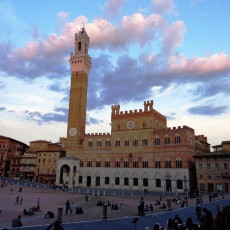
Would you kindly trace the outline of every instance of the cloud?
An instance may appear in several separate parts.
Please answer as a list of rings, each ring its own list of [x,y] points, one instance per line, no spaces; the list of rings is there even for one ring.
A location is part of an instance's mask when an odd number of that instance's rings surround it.
[[[89,116],[89,114],[87,114],[87,123],[86,121],[87,125],[97,125],[103,123],[103,120],[100,120]]]
[[[212,116],[223,114],[225,113],[228,108],[227,106],[216,106],[205,105],[201,106],[197,106],[189,109],[188,111],[189,113],[197,115]]]
[[[208,97],[217,95],[218,94],[229,95],[230,89],[230,74],[226,74],[225,76],[224,71],[221,75],[220,73],[220,77],[216,79],[216,78],[213,79],[208,82],[206,82],[197,86],[196,90],[194,90],[193,94],[198,98]],[[222,80],[219,80],[220,79]]]
[[[5,111],[6,109],[6,107],[0,107],[0,111]]]
[[[70,75],[68,60],[70,51],[74,50],[73,43],[74,36],[76,29],[81,27],[84,20],[85,27],[90,37],[90,53],[92,57],[92,67],[89,78],[88,109],[102,108],[107,105],[122,102],[144,100],[152,95],[152,87],[160,87],[162,92],[172,84],[182,85],[189,82],[198,85],[197,92],[192,92],[194,93],[206,96],[210,96],[214,93],[227,93],[229,90],[228,84],[222,84],[223,80],[228,78],[230,71],[230,55],[225,53],[216,53],[206,56],[187,58],[184,54],[179,52],[178,47],[182,45],[186,31],[186,24],[182,21],[175,21],[169,22],[165,14],[174,10],[173,1],[154,1],[155,12],[151,14],[145,15],[141,13],[135,13],[122,17],[118,24],[114,24],[104,18],[95,18],[90,21],[84,16],[80,16],[67,23],[65,23],[59,33],[52,33],[41,39],[36,28],[32,29],[34,36],[34,40],[26,43],[23,47],[13,47],[11,43],[0,43],[0,71],[7,76],[15,76],[22,79],[31,80],[45,76],[45,77],[54,79],[54,83],[48,86],[50,90],[64,93],[66,96],[63,100],[68,100],[69,90],[67,79]],[[63,118],[61,115],[53,113],[41,114],[35,112],[31,113],[27,112],[28,119],[37,119],[41,121],[54,121]],[[113,9],[115,13],[120,10],[124,1],[107,1],[106,10]],[[58,18],[67,19],[69,13],[63,12],[59,12]],[[139,57],[134,49],[141,50]]]
[[[184,22],[180,21],[175,21],[167,28],[164,34],[164,36],[162,40],[163,46],[162,50],[163,54],[167,54],[172,52],[176,50],[176,48],[182,44],[185,32],[185,27]]]
[[[25,115],[27,121],[32,122],[30,121],[36,122],[40,125],[44,124],[45,123],[62,122],[66,122],[67,120],[67,116],[68,112],[67,108],[59,107],[61,108],[55,108],[55,112],[53,113],[46,113],[44,114],[38,111],[32,112],[28,111],[24,111],[24,115]]]
[[[152,2],[152,6],[155,13],[160,14],[170,13],[174,12],[175,8],[174,10],[174,0],[153,0]]]
[[[112,17],[116,17],[119,13],[123,5],[126,0],[108,0],[104,5],[104,9],[106,13],[106,14]]]

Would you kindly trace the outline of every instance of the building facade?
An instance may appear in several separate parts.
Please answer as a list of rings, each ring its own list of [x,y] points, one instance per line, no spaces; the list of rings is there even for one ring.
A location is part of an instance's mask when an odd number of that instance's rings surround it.
[[[224,141],[219,145],[213,146],[213,152],[197,154],[194,157],[196,165],[196,170],[198,187],[200,191],[207,192],[229,192],[230,186],[230,141]]]
[[[91,65],[91,59],[88,53],[89,41],[90,41],[85,29],[83,27],[79,32],[75,34],[75,52],[70,54],[71,77],[69,111],[67,132],[67,137],[60,139],[66,151],[66,157],[59,159],[57,165],[56,185],[65,184],[69,186],[121,189],[126,189],[170,192],[184,192],[196,187],[195,165],[192,156],[198,153],[210,151],[210,147],[207,142],[207,138],[202,135],[197,136],[192,128],[185,126],[174,127],[172,128],[167,127],[167,118],[163,115],[154,109],[153,100],[144,101],[143,109],[124,111],[120,111],[120,105],[113,105],[111,108],[111,133],[103,133],[85,134],[88,81],[88,76]]]
[[[27,152],[23,154],[21,161],[20,170],[22,180],[23,179],[34,181],[41,183],[48,184],[55,184],[57,160],[62,157],[65,157],[65,151],[62,146],[56,143],[52,143],[48,141],[44,140],[38,140],[36,141],[32,141],[30,142],[30,146]]]
[[[22,154],[26,151],[28,147],[26,144],[11,138],[0,135],[0,175],[3,176],[20,177],[20,163]]]

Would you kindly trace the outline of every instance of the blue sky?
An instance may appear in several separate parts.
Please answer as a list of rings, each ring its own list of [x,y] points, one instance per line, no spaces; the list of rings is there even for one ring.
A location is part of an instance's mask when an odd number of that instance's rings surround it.
[[[31,141],[43,139],[55,142],[66,136],[70,77],[69,58],[70,52],[74,50],[74,35],[83,25],[90,37],[90,55],[92,59],[92,67],[89,77],[89,83],[87,117],[87,132],[110,132],[110,121],[111,105],[120,104],[122,110],[139,109],[143,108],[143,100],[154,99],[154,108],[167,117],[169,127],[186,125],[195,129],[196,135],[204,134],[211,145],[219,144],[225,140],[230,140],[230,47],[229,43],[230,39],[230,1],[224,0],[176,0],[99,0],[95,1],[85,0],[48,0],[33,1],[27,0],[0,0],[0,134],[14,138],[27,144]]]

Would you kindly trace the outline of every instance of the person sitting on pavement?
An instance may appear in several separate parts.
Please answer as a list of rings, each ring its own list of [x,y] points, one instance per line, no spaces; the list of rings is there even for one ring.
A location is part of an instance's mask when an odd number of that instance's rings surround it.
[[[164,203],[163,202],[162,206],[159,207],[159,209],[166,209],[166,204]]]
[[[156,200],[154,205],[157,206],[155,205],[160,205],[161,204],[159,200]]]
[[[153,205],[151,203],[149,206],[149,210],[152,211],[153,211]]]
[[[45,219],[54,218],[54,213],[50,211],[47,211],[47,212],[44,217]]]
[[[12,220],[12,227],[21,227],[22,225],[21,219],[21,215],[18,216],[18,217]]]

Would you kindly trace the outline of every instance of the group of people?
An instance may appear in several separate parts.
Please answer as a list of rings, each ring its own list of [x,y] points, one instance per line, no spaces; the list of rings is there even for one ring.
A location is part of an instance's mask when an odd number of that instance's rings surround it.
[[[153,230],[229,230],[230,228],[230,205],[223,207],[221,211],[218,212],[215,218],[213,218],[213,215],[211,211],[206,208],[202,208],[201,211],[202,214],[199,216],[198,223],[193,222],[192,218],[188,217],[184,223],[177,213],[174,218],[170,218],[167,222],[165,228],[160,224],[155,224]]]
[[[21,196],[20,198],[19,195],[16,197],[15,204],[20,205],[21,205],[23,201],[23,197]]]
[[[111,210],[123,210],[123,203],[120,203],[119,207],[118,204],[112,204],[111,206]]]
[[[75,208],[75,214],[83,214],[84,212],[82,208],[81,207],[77,207],[73,202],[70,203],[68,199],[65,204],[65,214],[68,215],[68,213],[73,214]]]

